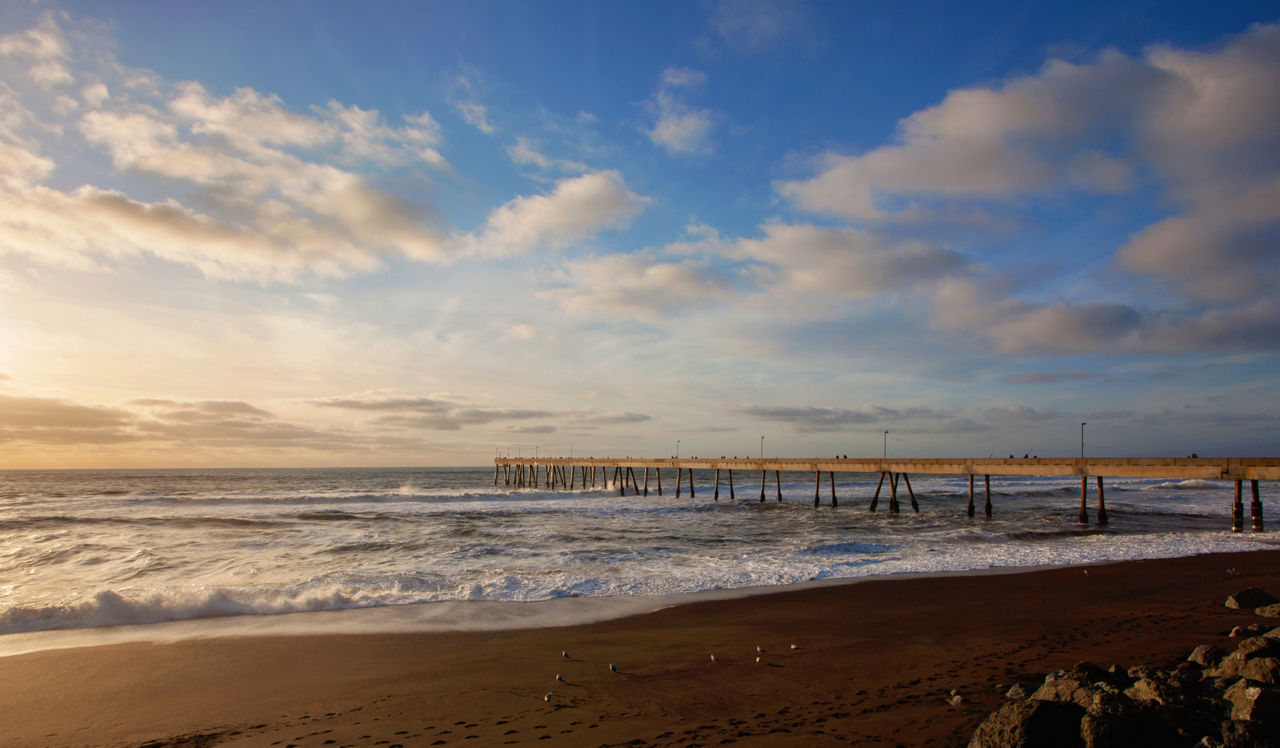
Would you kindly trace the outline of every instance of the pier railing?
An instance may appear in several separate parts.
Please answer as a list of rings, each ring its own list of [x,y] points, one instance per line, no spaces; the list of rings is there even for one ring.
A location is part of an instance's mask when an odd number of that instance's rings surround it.
[[[983,476],[985,498],[984,515],[991,517],[990,477],[999,476],[1079,477],[1081,481],[1080,522],[1088,523],[1088,479],[1096,479],[1098,499],[1097,524],[1107,525],[1103,478],[1161,478],[1173,480],[1230,480],[1236,483],[1232,511],[1233,530],[1243,531],[1243,483],[1250,480],[1252,497],[1250,512],[1254,531],[1263,531],[1263,512],[1258,481],[1280,481],[1280,458],[876,458],[762,458],[500,457],[495,459],[495,486],[504,474],[507,486],[544,488],[550,490],[596,487],[597,470],[602,470],[602,484],[615,485],[623,496],[629,488],[648,497],[650,469],[655,472],[657,494],[662,495],[661,470],[676,470],[676,497],[680,494],[687,471],[689,496],[695,496],[693,469],[715,470],[714,500],[720,500],[721,472],[727,472],[729,499],[736,499],[732,471],[760,472],[759,500],[764,502],[769,471],[773,473],[777,501],[782,501],[780,472],[813,472],[815,481],[814,506],[820,505],[822,474],[827,473],[832,507],[839,505],[835,489],[835,473],[880,474],[869,508],[875,512],[883,486],[889,484],[889,511],[898,512],[898,484],[906,488],[913,509],[918,512],[918,502],[910,483],[910,475],[967,475],[969,479],[968,517],[975,516],[975,477]],[[635,471],[643,469],[643,486]]]

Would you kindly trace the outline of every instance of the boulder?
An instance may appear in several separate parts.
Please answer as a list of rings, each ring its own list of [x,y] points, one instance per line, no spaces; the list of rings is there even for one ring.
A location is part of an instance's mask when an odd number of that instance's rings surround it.
[[[1012,699],[1025,699],[1028,695],[1026,688],[1021,683],[1016,683],[1012,686],[1011,686],[1005,694],[1006,697]]]
[[[1253,682],[1274,686],[1280,686],[1280,658],[1274,657],[1257,657],[1247,660],[1239,669],[1238,675]]]
[[[1230,595],[1226,600],[1225,605],[1230,608],[1237,609],[1252,609],[1279,603],[1280,601],[1269,593],[1255,587],[1250,587]]]
[[[1076,704],[1032,699],[1009,701],[991,714],[976,728],[969,743],[969,748],[1078,748],[1084,745],[1081,736],[1081,720],[1086,710]]]
[[[1255,614],[1259,616],[1271,618],[1280,618],[1280,603],[1262,606],[1255,608]]]
[[[1187,662],[1192,662],[1207,668],[1217,667],[1222,658],[1227,654],[1225,650],[1215,646],[1206,644],[1203,644],[1196,647],[1187,658]]]
[[[1280,690],[1264,686],[1251,684],[1242,679],[1227,689],[1223,696],[1230,705],[1232,720],[1264,721],[1273,724],[1280,724]]]
[[[1166,681],[1143,678],[1138,680],[1131,686],[1124,691],[1124,695],[1136,702],[1147,702],[1162,705],[1173,703],[1178,700],[1181,695],[1176,688]]]
[[[1095,688],[1093,684],[1073,676],[1064,675],[1042,685],[1032,694],[1031,699],[1052,702],[1073,703],[1084,709],[1089,707],[1093,703],[1095,696]]]
[[[1222,740],[1213,744],[1222,748],[1280,748],[1280,737],[1273,728],[1254,722],[1242,720],[1227,720],[1221,723],[1221,733]]]

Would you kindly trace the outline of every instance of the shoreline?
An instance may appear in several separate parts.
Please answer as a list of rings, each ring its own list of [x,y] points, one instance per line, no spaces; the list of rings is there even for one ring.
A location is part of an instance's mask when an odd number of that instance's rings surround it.
[[[958,570],[916,571],[804,580],[787,584],[711,589],[669,595],[603,596],[570,596],[529,601],[448,600],[406,604],[256,615],[225,616],[91,627],[41,630],[0,635],[0,663],[7,657],[44,651],[138,643],[162,644],[188,640],[280,636],[418,634],[509,631],[593,624],[646,614],[673,607],[722,600],[733,600],[805,590],[859,584],[877,580],[901,580],[1019,574],[1056,569],[1080,568],[1152,559],[1120,559],[1080,563],[997,566]],[[1234,553],[1253,553],[1254,549]]]
[[[498,631],[228,637],[48,650],[4,658],[7,678],[0,682],[0,708],[7,716],[0,738],[5,745],[245,744],[358,745],[384,740],[407,745],[491,745],[533,743],[543,739],[598,745],[639,741],[659,745],[800,742],[808,744],[963,745],[985,715],[1004,701],[1002,688],[1087,659],[1101,665],[1172,664],[1198,644],[1223,640],[1233,626],[1265,619],[1223,606],[1225,596],[1250,585],[1280,592],[1280,551],[1254,551],[1002,573],[875,578],[717,600],[705,600],[590,624]],[[947,703],[952,689],[964,697],[959,706]]]

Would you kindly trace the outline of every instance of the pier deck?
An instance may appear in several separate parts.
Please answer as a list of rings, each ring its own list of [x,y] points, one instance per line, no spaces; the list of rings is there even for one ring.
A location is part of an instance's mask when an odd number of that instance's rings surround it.
[[[614,484],[624,496],[628,488],[648,497],[650,469],[655,470],[657,494],[662,495],[661,470],[676,470],[676,496],[680,495],[686,470],[690,497],[695,496],[693,469],[715,471],[714,500],[720,499],[721,471],[727,471],[729,498],[736,498],[732,471],[759,472],[760,502],[765,500],[768,472],[773,472],[777,501],[782,501],[780,472],[802,472],[814,474],[814,506],[820,504],[822,473],[828,474],[831,506],[839,505],[835,489],[835,473],[879,474],[879,481],[868,509],[875,512],[883,486],[890,489],[889,512],[899,512],[898,489],[900,483],[906,488],[913,510],[919,511],[909,475],[969,475],[968,517],[975,517],[975,476],[983,476],[985,500],[984,515],[992,516],[990,477],[997,476],[1079,477],[1081,481],[1080,522],[1088,523],[1088,480],[1097,480],[1097,524],[1107,525],[1104,478],[1161,478],[1173,480],[1229,480],[1235,483],[1232,517],[1233,531],[1244,530],[1243,482],[1251,482],[1250,513],[1254,532],[1264,530],[1259,481],[1280,481],[1280,458],[1038,458],[736,458],[497,457],[495,460],[494,485],[505,470],[506,484],[522,487],[544,487],[549,490],[596,487],[596,470],[603,468],[602,485]],[[643,470],[643,489],[636,475],[635,470]]]

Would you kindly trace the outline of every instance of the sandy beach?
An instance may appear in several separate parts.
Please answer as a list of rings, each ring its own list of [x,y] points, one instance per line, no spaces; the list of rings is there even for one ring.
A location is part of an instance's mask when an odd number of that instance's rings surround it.
[[[1258,620],[1253,614],[1223,607],[1225,596],[1249,585],[1280,591],[1280,552],[1252,552],[1043,570],[1015,574],[879,579],[842,585],[691,604],[591,625],[500,632],[202,639],[160,644],[135,643],[29,653],[0,659],[1,742],[5,745],[491,745],[541,743],[576,745],[678,745],[759,744],[962,745],[1010,684],[1085,660],[1104,665],[1173,664],[1199,643],[1222,641],[1233,626]],[[959,706],[947,703],[953,689],[964,697]]]

